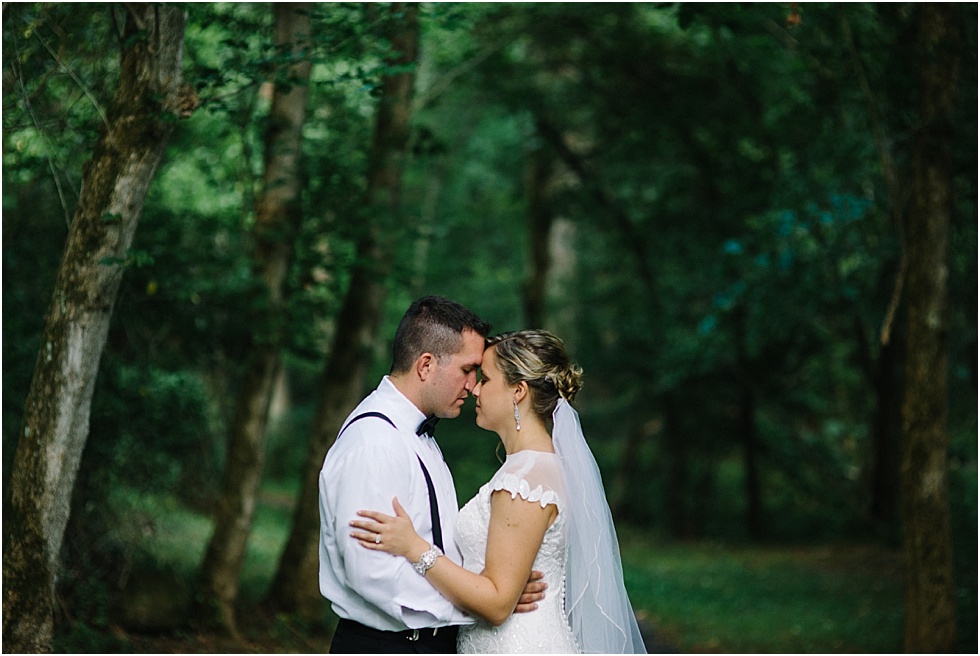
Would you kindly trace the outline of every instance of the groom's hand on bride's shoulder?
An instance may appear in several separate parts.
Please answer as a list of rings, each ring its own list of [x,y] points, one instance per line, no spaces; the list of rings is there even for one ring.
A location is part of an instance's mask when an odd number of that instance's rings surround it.
[[[537,609],[537,603],[545,598],[545,591],[548,585],[543,581],[544,573],[533,569],[527,583],[514,611],[516,613],[530,612]]]

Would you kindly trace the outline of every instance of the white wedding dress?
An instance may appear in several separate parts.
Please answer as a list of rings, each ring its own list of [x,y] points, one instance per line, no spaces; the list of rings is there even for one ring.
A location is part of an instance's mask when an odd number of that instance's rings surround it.
[[[490,498],[495,491],[503,490],[530,503],[538,503],[543,507],[553,503],[558,509],[558,517],[547,530],[532,568],[544,572],[544,580],[548,585],[545,598],[535,611],[513,615],[498,628],[482,621],[460,629],[458,641],[458,653],[580,653],[564,612],[566,533],[566,493],[558,456],[549,452],[521,451],[510,455],[493,477],[459,512],[456,522],[455,539],[463,558],[463,567],[478,574],[484,569],[490,518]]]

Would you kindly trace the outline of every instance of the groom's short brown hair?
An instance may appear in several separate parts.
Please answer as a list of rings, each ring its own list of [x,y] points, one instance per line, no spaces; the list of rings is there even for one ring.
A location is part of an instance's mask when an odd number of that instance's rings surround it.
[[[391,374],[406,373],[423,353],[430,353],[440,361],[457,353],[461,347],[463,330],[469,329],[486,338],[492,326],[467,308],[456,302],[442,296],[425,296],[412,303],[401,320],[395,334],[392,351]]]

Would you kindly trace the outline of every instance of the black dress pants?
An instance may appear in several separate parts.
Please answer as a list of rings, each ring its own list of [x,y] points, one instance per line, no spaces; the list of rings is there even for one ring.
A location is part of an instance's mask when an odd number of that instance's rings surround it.
[[[456,640],[458,627],[443,627],[436,629],[421,629],[417,631],[410,630],[394,632],[378,630],[350,620],[341,619],[332,639],[330,649],[330,654],[395,654],[414,653],[423,654],[456,653]]]

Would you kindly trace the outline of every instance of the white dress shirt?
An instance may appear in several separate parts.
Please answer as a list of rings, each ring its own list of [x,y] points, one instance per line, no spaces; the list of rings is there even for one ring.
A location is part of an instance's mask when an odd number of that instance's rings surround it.
[[[351,424],[328,451],[319,478],[320,522],[319,551],[319,582],[321,594],[330,600],[335,614],[376,629],[394,631],[465,624],[473,621],[441,595],[405,558],[363,548],[351,535],[350,521],[357,518],[357,510],[376,510],[393,516],[392,499],[397,496],[420,536],[432,543],[432,525],[427,486],[418,458],[422,459],[430,475],[437,495],[445,555],[459,565],[462,561],[453,536],[458,507],[452,476],[434,439],[415,432],[426,416],[393,385],[386,375],[376,390],[363,400],[344,422],[344,427],[356,416],[366,412],[379,412],[391,419],[397,429],[378,417],[365,417]]]

